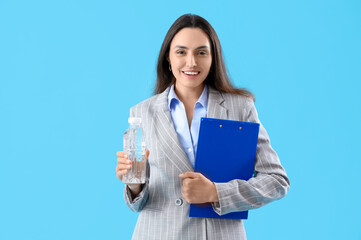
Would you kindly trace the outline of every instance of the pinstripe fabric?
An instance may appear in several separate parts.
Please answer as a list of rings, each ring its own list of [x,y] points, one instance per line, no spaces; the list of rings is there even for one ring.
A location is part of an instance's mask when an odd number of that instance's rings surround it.
[[[160,239],[173,240],[224,239],[247,239],[242,220],[224,219],[188,218],[189,204],[182,197],[181,189],[182,183],[178,175],[187,171],[194,171],[178,140],[167,104],[168,88],[162,93],[154,96],[138,104],[131,109],[131,117],[142,117],[142,126],[147,146],[150,151],[149,160],[149,179],[141,193],[133,199],[128,189],[124,189],[124,199],[130,209],[134,211],[141,211],[133,234],[133,239]],[[214,210],[220,215],[235,211],[249,210],[260,207],[270,202],[281,198],[287,194],[289,187],[289,181],[276,153],[272,148],[266,131],[261,123],[260,127],[255,166],[256,176],[248,181],[236,180],[226,183],[215,183],[220,201],[213,205]],[[244,121],[260,123],[252,100],[241,96],[221,93],[209,87],[207,117]],[[176,199],[181,199],[183,203],[176,205]]]

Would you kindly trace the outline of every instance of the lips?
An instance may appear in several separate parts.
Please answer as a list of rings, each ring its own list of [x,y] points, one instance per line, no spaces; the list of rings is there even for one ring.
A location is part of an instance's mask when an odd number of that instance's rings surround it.
[[[188,76],[196,76],[201,72],[197,71],[183,71],[181,72]]]

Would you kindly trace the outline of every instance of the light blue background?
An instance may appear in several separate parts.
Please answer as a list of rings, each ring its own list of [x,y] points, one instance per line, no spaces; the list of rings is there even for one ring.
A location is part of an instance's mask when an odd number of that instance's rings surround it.
[[[256,105],[261,120],[271,137],[272,145],[277,152],[291,180],[290,192],[285,198],[260,209],[250,211],[249,220],[245,221],[248,239],[361,239],[360,219],[361,207],[360,109],[361,53],[361,2],[356,0],[288,1],[209,1],[38,1],[0,0],[0,223],[0,239],[130,239],[138,215],[127,208],[122,198],[123,185],[115,176],[116,152],[122,149],[122,135],[126,128],[130,107],[151,96],[155,80],[156,61],[162,41],[171,24],[181,15],[189,12],[201,15],[211,23],[219,35],[230,76],[236,86],[249,88],[256,96]]]

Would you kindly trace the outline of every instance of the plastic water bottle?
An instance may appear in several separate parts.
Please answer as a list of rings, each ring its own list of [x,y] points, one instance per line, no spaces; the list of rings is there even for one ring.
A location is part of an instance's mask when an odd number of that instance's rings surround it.
[[[122,181],[126,184],[133,183],[145,183],[146,177],[146,165],[145,148],[145,144],[141,128],[141,118],[129,118],[128,121],[130,125],[126,131],[123,136],[123,151],[128,154],[128,158],[131,162],[131,169],[122,177]]]

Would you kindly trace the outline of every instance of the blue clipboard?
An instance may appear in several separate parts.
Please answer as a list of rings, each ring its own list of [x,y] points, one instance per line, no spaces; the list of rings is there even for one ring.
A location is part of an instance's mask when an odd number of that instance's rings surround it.
[[[201,118],[197,149],[194,170],[201,173],[213,182],[223,183],[236,179],[248,180],[253,176],[259,129],[260,124],[256,123],[219,119],[209,118]],[[190,204],[189,217],[217,218],[236,219],[248,219],[248,211],[233,212],[220,216],[214,211],[210,203],[205,204]]]

